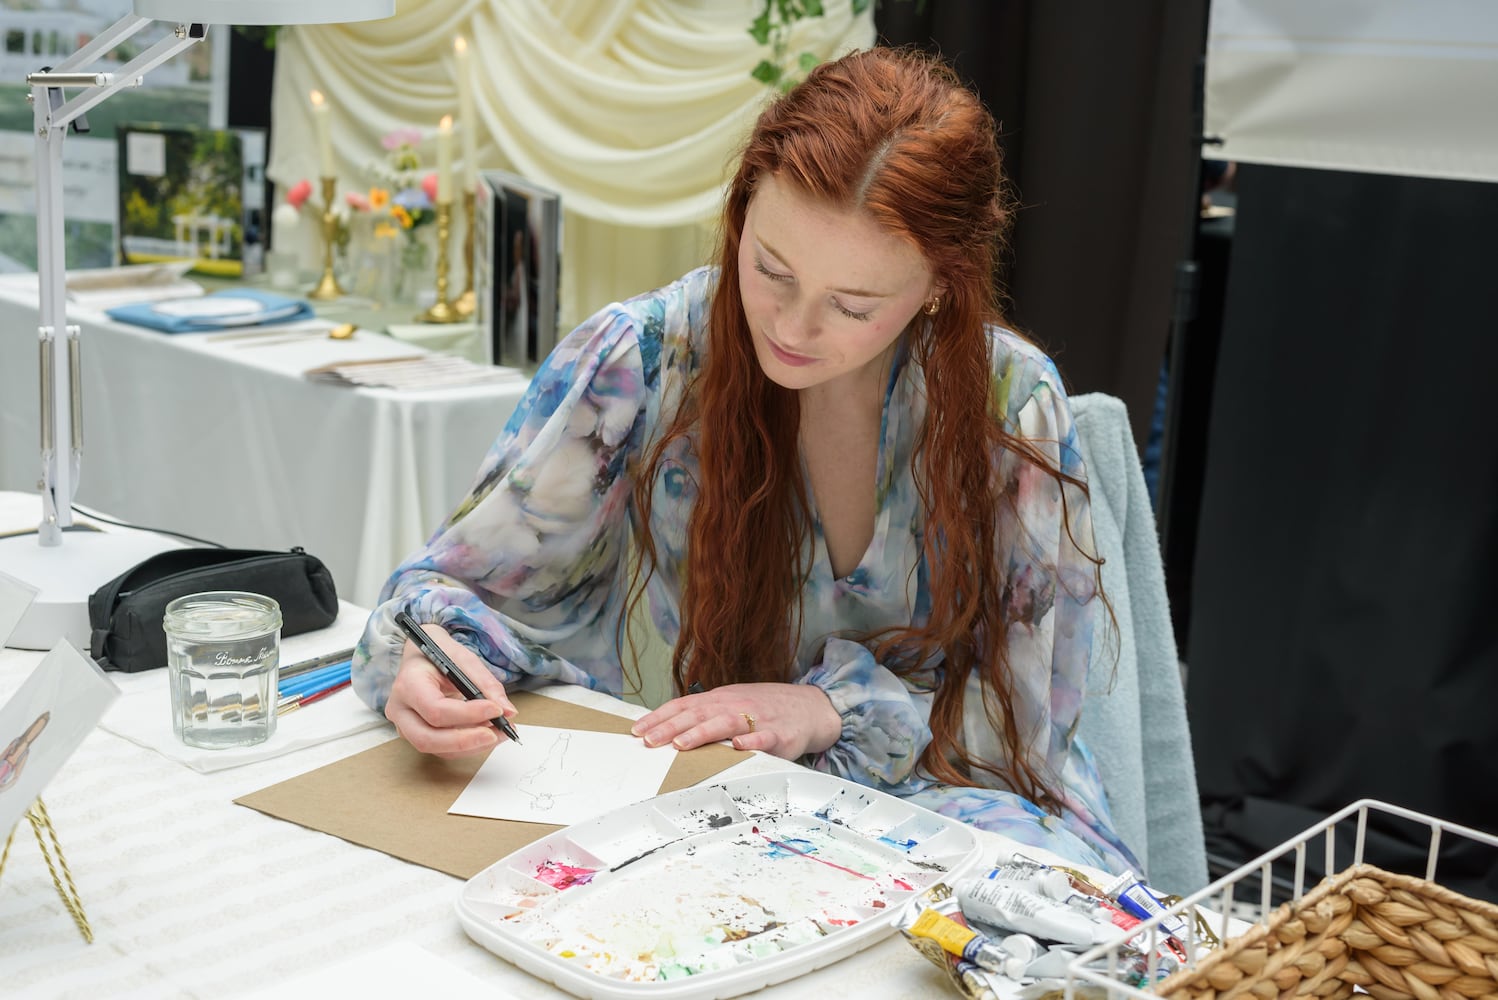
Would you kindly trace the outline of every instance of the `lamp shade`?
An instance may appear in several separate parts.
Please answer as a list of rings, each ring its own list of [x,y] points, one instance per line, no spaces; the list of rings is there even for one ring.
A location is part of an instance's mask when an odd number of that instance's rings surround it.
[[[134,13],[138,16],[160,20],[190,23],[240,25],[276,25],[347,22],[382,19],[394,15],[396,0],[133,0]]]

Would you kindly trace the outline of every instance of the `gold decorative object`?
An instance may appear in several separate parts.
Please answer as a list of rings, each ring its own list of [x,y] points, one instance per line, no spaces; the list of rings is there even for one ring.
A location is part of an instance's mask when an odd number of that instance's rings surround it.
[[[465,270],[465,288],[454,302],[454,308],[461,319],[469,319],[475,314],[476,300],[474,288],[474,271],[476,198],[472,189],[464,193],[464,211],[466,226],[463,255]]]
[[[52,879],[55,888],[86,942],[93,943],[93,933],[55,831],[43,802],[39,797],[26,813],[26,818],[30,823]],[[4,850],[0,854],[0,875],[3,873],[19,822],[6,839]]]
[[[308,293],[308,297],[315,300],[329,300],[338,298],[347,293],[337,282],[333,268],[334,250],[337,234],[337,220],[334,200],[337,182],[335,177],[325,176],[321,178],[323,205],[322,226],[324,241],[324,263],[322,276],[315,287]]]
[[[448,200],[437,205],[437,241],[436,284],[437,297],[435,303],[427,310],[416,317],[419,322],[434,323],[456,323],[462,319],[453,303],[448,299],[449,279],[449,257],[448,248],[452,218],[452,201]]]

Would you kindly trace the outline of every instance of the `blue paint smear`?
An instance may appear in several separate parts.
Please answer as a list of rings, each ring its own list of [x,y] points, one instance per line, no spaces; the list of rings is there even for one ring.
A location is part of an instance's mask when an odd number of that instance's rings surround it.
[[[816,853],[816,847],[811,841],[798,838],[782,838],[773,842],[770,850],[766,852],[766,857],[772,860],[802,856]],[[792,851],[786,848],[795,848]]]

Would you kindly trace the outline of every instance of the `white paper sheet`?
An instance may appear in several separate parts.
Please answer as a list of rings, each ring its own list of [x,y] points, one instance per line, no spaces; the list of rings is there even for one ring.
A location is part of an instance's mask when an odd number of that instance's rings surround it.
[[[260,761],[387,724],[383,716],[367,708],[349,688],[305,708],[278,717],[276,734],[264,743],[247,747],[208,749],[189,747],[176,738],[172,729],[167,671],[166,667],[136,673],[116,675],[118,686],[123,695],[99,723],[103,729],[203,773],[207,773]],[[327,628],[281,640],[281,663],[287,664],[354,645],[362,632],[367,610],[340,600],[340,616]]]
[[[672,747],[647,748],[638,737],[578,730],[516,725],[521,743],[505,743],[495,749],[448,811],[452,814],[566,825],[656,796],[677,752]]]
[[[0,571],[0,646],[6,642],[35,599],[38,593],[37,588]]]

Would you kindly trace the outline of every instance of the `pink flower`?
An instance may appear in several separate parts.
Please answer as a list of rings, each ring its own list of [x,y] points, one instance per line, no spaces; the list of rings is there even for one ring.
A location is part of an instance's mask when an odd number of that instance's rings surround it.
[[[421,180],[421,188],[428,198],[434,205],[437,201],[437,193],[438,181],[436,173],[429,173]]]
[[[356,192],[349,192],[346,196],[346,203],[353,209],[357,211],[368,211],[370,208],[370,204],[367,198],[363,194]]]
[[[303,179],[289,189],[285,200],[294,208],[300,210],[312,193],[312,186],[308,180]]]
[[[418,130],[410,129],[396,129],[382,137],[381,142],[383,148],[388,151],[394,151],[404,146],[415,146],[420,144],[422,136]]]

